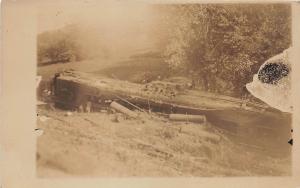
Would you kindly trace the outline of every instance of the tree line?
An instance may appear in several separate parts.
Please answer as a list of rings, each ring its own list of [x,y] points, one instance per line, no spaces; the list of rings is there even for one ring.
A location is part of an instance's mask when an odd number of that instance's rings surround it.
[[[245,89],[245,84],[251,81],[252,77],[258,70],[260,66],[264,61],[291,46],[291,9],[290,5],[284,4],[201,4],[196,5],[192,4],[174,5],[171,10],[176,18],[176,24],[170,24],[170,39],[165,51],[166,61],[173,71],[182,72],[189,75],[193,75],[194,79],[198,79],[201,83],[204,89],[215,92],[226,93],[237,96],[241,96],[247,93]]]

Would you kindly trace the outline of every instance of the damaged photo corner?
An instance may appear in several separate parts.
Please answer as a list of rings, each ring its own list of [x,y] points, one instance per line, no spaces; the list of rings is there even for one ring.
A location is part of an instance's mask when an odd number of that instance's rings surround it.
[[[140,186],[144,187],[171,186],[183,186],[196,187],[201,184],[208,187],[231,186],[235,185],[253,187],[300,187],[299,147],[294,140],[300,135],[297,126],[299,110],[297,99],[300,89],[298,82],[299,39],[295,33],[300,31],[296,20],[299,15],[299,5],[294,2],[230,2],[126,1],[31,1],[27,3],[19,1],[7,1],[2,4],[3,95],[1,99],[3,123],[3,150],[3,181],[9,187],[17,187],[18,183],[10,181],[17,178],[25,185],[38,187],[65,186]]]

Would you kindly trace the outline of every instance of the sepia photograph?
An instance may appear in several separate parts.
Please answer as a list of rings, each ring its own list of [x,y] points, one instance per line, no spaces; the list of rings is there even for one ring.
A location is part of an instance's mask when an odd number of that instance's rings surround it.
[[[36,143],[35,164],[37,178],[92,177],[268,177],[292,177],[293,128],[292,124],[293,104],[291,94],[291,55],[293,51],[292,34],[292,3],[178,3],[138,1],[106,1],[73,3],[61,1],[57,3],[45,2],[37,5],[36,34],[36,73],[35,77],[36,101]]]

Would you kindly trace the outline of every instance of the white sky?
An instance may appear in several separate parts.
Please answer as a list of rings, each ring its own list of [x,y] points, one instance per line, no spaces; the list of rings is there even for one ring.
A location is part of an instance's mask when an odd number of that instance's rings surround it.
[[[49,30],[60,28],[67,24],[76,23],[84,24],[85,28],[86,27],[98,32],[92,37],[99,38],[103,41],[103,37],[106,44],[110,48],[119,48],[117,53],[125,53],[125,51],[133,51],[148,48],[153,48],[153,36],[151,36],[151,31],[155,21],[155,17],[149,4],[131,1],[103,1],[84,3],[76,1],[68,3],[64,2],[41,4],[38,17],[38,33]]]

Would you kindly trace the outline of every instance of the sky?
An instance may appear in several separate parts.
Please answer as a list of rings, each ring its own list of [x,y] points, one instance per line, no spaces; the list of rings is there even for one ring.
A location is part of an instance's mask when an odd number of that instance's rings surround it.
[[[153,30],[156,26],[157,20],[157,12],[153,12],[152,6],[146,3],[133,1],[105,1],[93,2],[73,1],[68,3],[64,2],[41,4],[38,10],[38,33],[41,33],[45,31],[58,29],[68,24],[73,24],[73,23],[82,25],[86,30],[90,30],[94,32],[87,32],[87,35],[94,35],[92,36],[85,36],[90,38],[94,37],[96,41],[102,41],[106,47],[114,51],[118,54],[144,50],[147,49],[151,49],[155,48],[155,37],[153,34]]]

